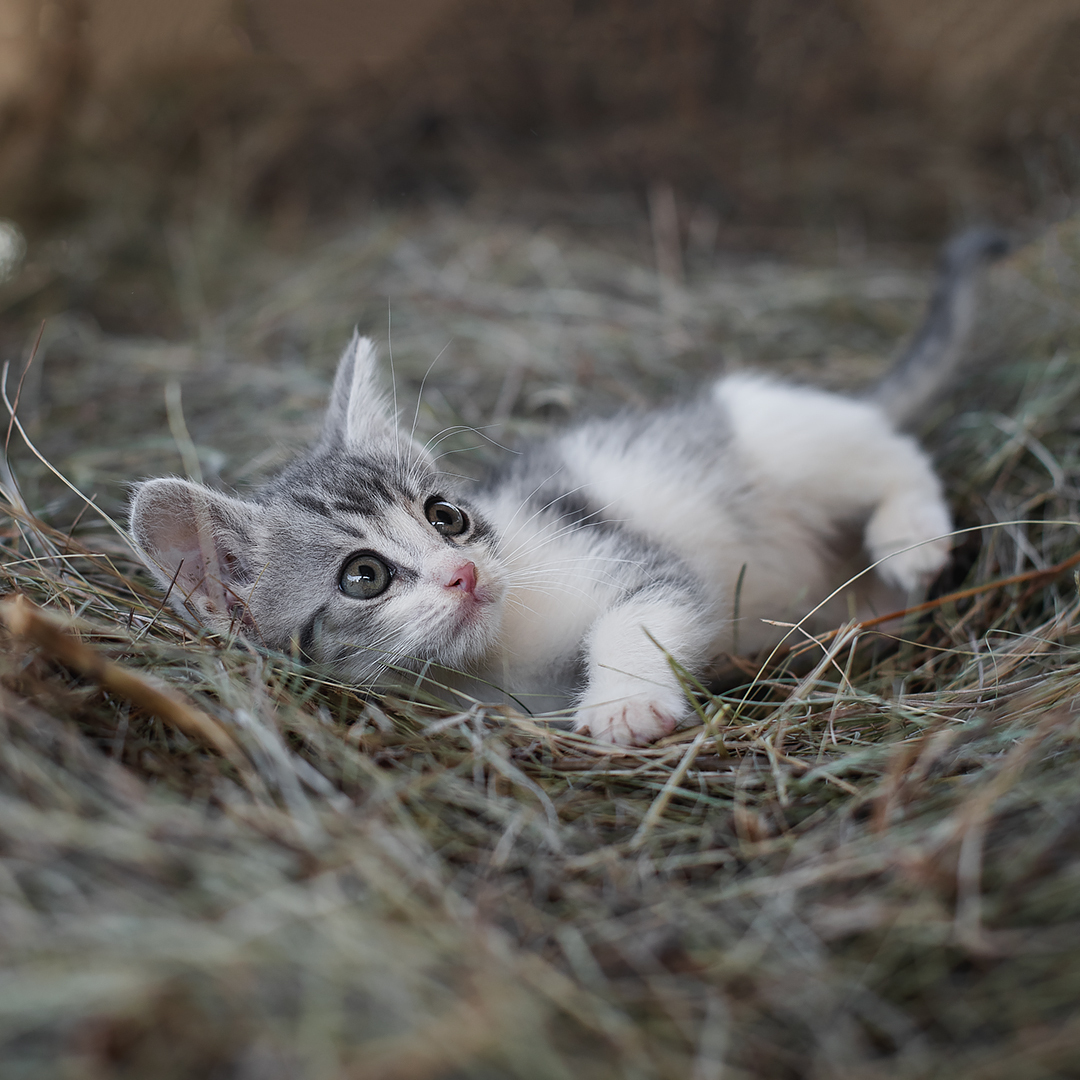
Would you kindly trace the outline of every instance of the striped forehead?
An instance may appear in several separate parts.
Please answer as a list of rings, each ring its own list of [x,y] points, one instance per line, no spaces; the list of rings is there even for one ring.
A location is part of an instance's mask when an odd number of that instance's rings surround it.
[[[338,462],[338,467],[323,474],[320,485],[334,510],[359,513],[377,513],[388,506],[415,503],[423,500],[433,492],[429,488],[435,478],[418,473],[401,462],[383,463],[354,458],[347,458]]]
[[[343,540],[370,544],[380,550],[410,551],[416,553],[441,542],[441,538],[421,518],[415,505],[408,505],[398,502],[387,504],[377,513],[342,510],[335,511],[330,523]]]
[[[401,491],[377,489],[360,493],[360,497],[343,497],[340,493],[321,491],[289,492],[283,501],[304,512],[297,516],[294,509],[289,515],[292,519],[288,532],[302,543],[306,541],[320,548],[329,544],[328,553],[370,546],[392,558],[418,557],[433,544],[443,544],[442,538],[427,524],[422,511],[424,498],[410,499]]]
[[[313,492],[290,493],[288,500],[301,509],[352,537],[358,539],[377,535],[389,539],[397,536],[411,525],[422,525],[420,510],[424,501],[418,497],[410,498],[400,492],[388,491],[367,492],[361,497],[340,497],[331,493]]]
[[[304,472],[290,476],[289,483],[281,485],[280,493],[309,512],[326,517],[342,514],[378,516],[394,506],[406,506],[421,503],[434,492],[434,476],[413,468],[400,461],[375,461],[342,455],[330,460],[312,461]]]

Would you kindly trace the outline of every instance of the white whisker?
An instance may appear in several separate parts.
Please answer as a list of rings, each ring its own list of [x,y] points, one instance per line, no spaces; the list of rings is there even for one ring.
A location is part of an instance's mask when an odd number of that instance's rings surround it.
[[[439,360],[449,347],[453,339],[451,339],[443,347],[429,365],[422,379],[417,395],[417,399],[412,426],[410,432],[410,443],[415,439],[415,433],[423,394],[426,382],[431,372]]]

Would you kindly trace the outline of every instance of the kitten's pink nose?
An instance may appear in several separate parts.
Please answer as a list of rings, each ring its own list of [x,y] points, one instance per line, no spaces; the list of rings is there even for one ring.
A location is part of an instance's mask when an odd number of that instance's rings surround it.
[[[458,588],[470,594],[474,593],[477,581],[476,567],[473,562],[467,561],[449,573],[446,588]]]

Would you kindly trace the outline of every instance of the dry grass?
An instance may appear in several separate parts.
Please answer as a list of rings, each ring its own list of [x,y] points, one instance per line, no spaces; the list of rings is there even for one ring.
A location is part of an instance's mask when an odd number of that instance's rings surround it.
[[[405,701],[367,699],[286,657],[206,638],[168,612],[121,541],[12,436],[3,547],[8,635],[0,667],[0,1036],[5,1077],[380,1077],[965,1078],[1067,1077],[1080,1068],[1080,860],[1077,582],[1068,570],[1031,577],[1075,555],[1080,472],[1077,226],[1066,224],[995,272],[978,379],[928,424],[966,532],[946,593],[1025,574],[1022,580],[942,602],[889,638],[871,628],[838,634],[809,676],[777,661],[721,693],[700,695],[701,724],[648,749],[604,757],[585,739],[481,707],[451,717]],[[114,336],[71,317],[50,324],[18,409],[44,456],[115,511],[126,478],[185,466],[237,483],[274,467],[268,436],[293,443],[311,432],[331,364],[362,296],[391,296],[399,390],[409,401],[431,359],[453,339],[429,380],[420,426],[429,433],[456,419],[516,434],[593,403],[649,397],[737,355],[842,382],[869,377],[916,310],[926,276],[889,260],[844,267],[691,261],[686,285],[653,276],[644,236],[624,243],[440,213],[378,218],[312,250],[252,257],[189,235],[173,244],[177,289],[191,332],[183,345]],[[189,444],[174,406],[171,441],[161,387],[179,379]],[[360,318],[385,326],[382,298]]]

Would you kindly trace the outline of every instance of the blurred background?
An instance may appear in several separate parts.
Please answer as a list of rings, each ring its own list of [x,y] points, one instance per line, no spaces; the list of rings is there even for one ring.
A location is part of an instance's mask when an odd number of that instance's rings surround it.
[[[640,190],[662,180],[733,227],[844,227],[876,237],[935,238],[967,216],[1011,218],[1067,199],[1078,183],[1080,1],[1068,0],[691,0],[678,4],[618,0],[327,0],[2,0],[0,4],[0,150],[3,207],[38,227],[59,223],[114,198],[151,214],[175,203],[198,176],[224,169],[238,210],[292,219],[353,209],[370,199],[465,198],[527,186],[560,192]]]
[[[1026,233],[1070,214],[1080,178],[1080,0],[683,0],[188,0],[0,0],[0,216],[12,222],[0,295],[0,351],[22,364],[45,319],[38,364],[25,380],[22,414],[82,486],[100,481],[119,505],[128,475],[179,468],[161,383],[176,378],[206,473],[240,483],[273,466],[247,439],[257,425],[296,442],[309,436],[335,354],[354,323],[388,341],[396,328],[400,376],[413,387],[436,355],[449,348],[433,377],[437,410],[472,424],[554,419],[589,402],[650,399],[658,388],[731,362],[794,364],[820,381],[851,385],[876,371],[919,312],[935,245],[963,224],[992,220]]]

